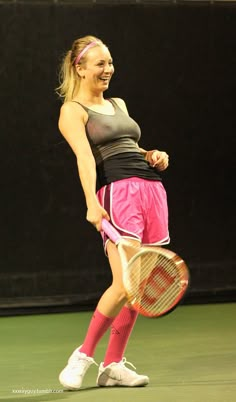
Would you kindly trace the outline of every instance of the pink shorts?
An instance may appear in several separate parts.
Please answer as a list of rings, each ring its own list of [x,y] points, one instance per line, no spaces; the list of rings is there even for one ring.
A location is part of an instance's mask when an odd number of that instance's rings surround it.
[[[136,239],[143,244],[150,245],[162,245],[170,243],[168,227],[168,211],[166,191],[161,181],[154,181],[133,177],[127,179],[123,179],[102,187],[97,193],[98,198],[100,203],[110,216],[110,221],[113,225],[123,237],[128,238]],[[105,245],[108,239],[104,232],[101,232]]]

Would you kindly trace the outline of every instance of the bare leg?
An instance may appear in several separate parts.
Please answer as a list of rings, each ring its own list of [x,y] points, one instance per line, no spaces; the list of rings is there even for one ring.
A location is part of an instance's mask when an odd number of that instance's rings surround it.
[[[80,350],[88,356],[93,356],[96,347],[99,341],[104,334],[111,325],[113,321],[127,301],[126,294],[123,284],[122,275],[122,267],[120,259],[119,253],[115,244],[109,241],[107,247],[107,251],[110,264],[112,272],[113,280],[111,285],[104,293],[100,299],[91,321],[84,341],[82,346]],[[136,241],[133,243],[138,246],[140,244]]]
[[[119,255],[117,248],[114,244],[109,241],[107,246],[107,250],[109,261],[111,267],[113,280],[111,285],[104,293],[100,299],[98,303],[97,308],[101,313],[109,317],[115,317],[126,302],[126,297],[125,290],[123,285],[122,276],[122,270],[121,263]]]
[[[109,261],[111,267],[113,279],[112,284],[104,293],[99,301],[97,308],[101,313],[109,317],[116,317],[119,312],[120,312],[121,308],[125,305],[127,301],[125,289],[123,284],[122,273],[122,267],[120,258],[119,253],[115,244],[109,241],[107,246],[107,250]],[[140,243],[134,240],[132,242],[135,247],[139,247]],[[132,254],[128,257],[131,258]]]
[[[111,331],[108,345],[104,361],[104,367],[113,362],[117,362],[121,361],[138,314],[137,312],[129,308],[130,307],[126,302],[125,292],[122,277],[122,267],[118,251],[116,247],[113,243],[109,242],[107,251],[108,251],[109,260],[113,274],[113,282],[110,288],[104,293],[99,302],[98,307],[99,311],[108,316],[116,317],[111,326]],[[138,242],[134,241],[135,248],[139,246]],[[132,254],[128,257],[131,258]]]

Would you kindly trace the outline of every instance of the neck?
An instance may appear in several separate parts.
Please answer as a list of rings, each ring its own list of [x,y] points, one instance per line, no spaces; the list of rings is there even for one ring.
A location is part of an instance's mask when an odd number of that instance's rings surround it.
[[[85,91],[80,89],[76,96],[75,95],[75,100],[80,101],[80,103],[89,104],[89,105],[93,105],[95,104],[100,105],[104,104],[104,101],[103,92],[95,93],[89,91]]]

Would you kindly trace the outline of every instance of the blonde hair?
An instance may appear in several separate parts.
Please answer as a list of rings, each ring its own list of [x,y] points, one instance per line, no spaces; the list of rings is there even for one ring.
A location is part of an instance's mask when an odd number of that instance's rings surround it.
[[[78,63],[75,63],[81,53],[90,43],[95,42],[99,45],[103,45],[102,41],[94,36],[88,35],[81,38],[75,40],[72,45],[71,50],[67,51],[63,59],[60,67],[59,76],[59,85],[56,89],[57,94],[58,93],[61,98],[64,98],[64,102],[72,100],[74,96],[78,92],[80,84],[81,79],[77,72],[76,67],[77,64],[83,64],[86,59],[86,53],[82,55]]]

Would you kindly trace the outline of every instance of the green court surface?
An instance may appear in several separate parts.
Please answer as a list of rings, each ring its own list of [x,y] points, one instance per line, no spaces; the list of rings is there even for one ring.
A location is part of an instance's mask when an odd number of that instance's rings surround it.
[[[135,327],[126,352],[126,358],[136,366],[138,372],[149,375],[150,379],[150,385],[144,388],[99,388],[95,385],[98,368],[94,365],[87,371],[82,390],[75,392],[64,391],[58,381],[58,374],[65,364],[69,355],[82,341],[92,313],[85,312],[8,317],[0,317],[0,334],[1,338],[0,349],[1,364],[0,369],[0,399],[9,402],[18,400],[22,402],[44,402],[51,401],[72,402],[76,401],[139,402],[236,402],[236,304],[224,304],[192,305],[181,306],[167,316],[157,319],[150,319],[140,316]],[[97,362],[102,361],[108,337],[108,333],[97,347],[95,358]]]

